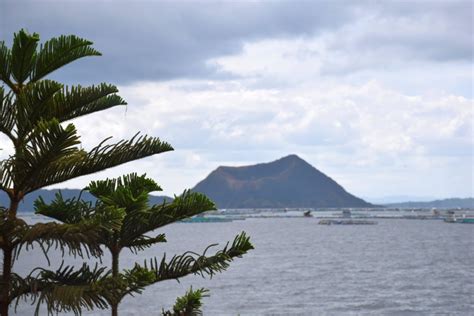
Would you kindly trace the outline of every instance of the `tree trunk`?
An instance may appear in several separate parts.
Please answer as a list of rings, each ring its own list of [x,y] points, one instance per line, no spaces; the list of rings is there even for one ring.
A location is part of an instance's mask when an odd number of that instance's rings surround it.
[[[112,264],[112,277],[114,278],[118,277],[119,273],[119,258],[120,250],[121,250],[118,246],[114,246],[116,247],[111,248]],[[117,301],[113,301],[115,302],[111,302],[111,315],[114,316],[118,316],[118,308],[119,302]]]
[[[111,309],[111,315],[114,316],[118,316],[118,304],[114,304],[116,303],[112,304]]]
[[[9,231],[3,233],[3,239],[5,244],[3,246],[3,265],[1,285],[0,292],[0,316],[8,316],[10,300],[11,275],[12,271],[13,259],[12,255],[13,253],[13,249],[11,246],[9,238]],[[20,199],[15,196],[10,200],[10,207],[7,211],[7,221],[13,221],[16,219],[16,215]]]
[[[8,313],[10,301],[9,293],[10,291],[12,260],[12,249],[3,249],[3,256],[4,254],[3,263],[3,273],[1,283],[2,286],[0,294],[0,316],[8,316]]]
[[[18,196],[14,196],[10,203],[10,207],[7,211],[7,215],[9,220],[13,220],[16,219],[17,212],[19,204],[19,203],[22,198]]]
[[[114,248],[111,253],[112,255],[112,275],[114,278],[119,276],[119,253],[120,251],[116,248]]]

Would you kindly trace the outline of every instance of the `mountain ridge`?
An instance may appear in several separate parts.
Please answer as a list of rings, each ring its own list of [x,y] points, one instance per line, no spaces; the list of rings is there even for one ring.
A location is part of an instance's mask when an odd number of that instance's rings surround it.
[[[227,166],[221,166],[214,170],[194,187],[193,191],[204,193],[214,200],[219,208],[252,208],[271,207],[275,208],[282,207],[369,207],[373,205],[349,193],[335,181],[296,155],[292,154],[271,162],[261,163],[253,165],[233,167]]]
[[[397,203],[387,203],[383,205],[387,207],[406,208],[469,208],[474,209],[474,198],[447,198],[445,199],[438,199],[430,201],[409,201]]]

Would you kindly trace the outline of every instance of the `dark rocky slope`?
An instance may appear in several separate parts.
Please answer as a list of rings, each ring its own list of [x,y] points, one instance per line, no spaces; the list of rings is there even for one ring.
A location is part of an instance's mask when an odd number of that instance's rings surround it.
[[[241,167],[220,167],[213,171],[203,180],[196,185],[193,190],[207,195],[221,208],[248,208],[313,207],[369,207],[374,206],[348,193],[340,185],[296,155],[290,155],[273,162]]]

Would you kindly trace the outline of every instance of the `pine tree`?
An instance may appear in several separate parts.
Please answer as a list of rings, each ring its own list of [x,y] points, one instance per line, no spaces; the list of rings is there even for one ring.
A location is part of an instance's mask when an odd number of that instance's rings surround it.
[[[82,149],[75,125],[67,122],[75,118],[117,106],[126,105],[125,101],[117,94],[117,87],[104,83],[90,87],[74,86],[68,87],[58,82],[44,78],[52,72],[82,57],[101,55],[98,51],[91,47],[91,42],[72,35],[53,38],[38,47],[39,35],[20,30],[14,37],[11,49],[0,41],[0,79],[3,83],[0,87],[0,131],[12,142],[13,154],[0,162],[0,190],[6,192],[11,204],[0,209],[0,245],[3,255],[3,267],[0,277],[0,315],[7,316],[12,301],[26,295],[32,295],[56,309],[70,310],[80,313],[81,308],[107,307],[107,302],[88,287],[91,282],[103,276],[105,269],[85,266],[77,270],[67,267],[54,271],[39,269],[36,274],[22,277],[12,271],[13,260],[22,248],[37,244],[45,250],[55,246],[63,250],[68,249],[74,255],[84,255],[82,245],[90,255],[99,256],[102,251],[98,242],[102,229],[99,223],[87,219],[78,221],[73,224],[47,223],[28,224],[17,216],[19,203],[25,195],[44,187],[152,155],[172,150],[170,145],[153,137],[137,135],[131,139],[109,144],[107,139],[89,151]]]
[[[76,198],[65,200],[59,192],[51,203],[45,203],[40,197],[35,203],[36,212],[67,224],[77,224],[85,220],[97,222],[109,221],[114,223],[103,228],[100,233],[99,243],[103,245],[109,250],[112,261],[112,273],[97,280],[91,286],[95,288],[114,289],[100,293],[111,307],[112,316],[118,315],[118,306],[125,295],[138,293],[145,287],[164,280],[175,279],[191,274],[212,275],[227,268],[228,264],[235,257],[240,257],[253,247],[245,233],[238,235],[230,247],[226,247],[212,256],[197,256],[190,252],[173,257],[168,263],[165,256],[159,262],[155,257],[142,265],[136,263],[132,269],[122,271],[119,267],[119,258],[121,252],[125,247],[136,253],[157,243],[166,242],[164,233],[149,237],[150,232],[169,224],[206,211],[215,209],[215,204],[202,194],[186,191],[169,203],[165,202],[155,205],[149,206],[149,192],[162,190],[151,178],[131,174],[117,179],[94,181],[85,189],[98,200],[95,204]],[[198,311],[201,305],[200,300],[206,290],[202,289],[195,291],[191,290],[183,297],[178,299],[172,312],[162,312],[167,315],[189,314]]]

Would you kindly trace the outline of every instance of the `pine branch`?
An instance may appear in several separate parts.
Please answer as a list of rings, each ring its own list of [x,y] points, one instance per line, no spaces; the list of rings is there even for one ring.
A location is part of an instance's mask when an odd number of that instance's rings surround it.
[[[15,123],[15,113],[16,109],[13,104],[12,99],[12,95],[11,91],[6,94],[4,87],[0,85],[0,131],[9,137],[12,141],[16,141],[12,133]]]
[[[24,139],[34,128],[37,123],[42,120],[48,121],[51,119],[47,114],[49,109],[52,105],[54,95],[63,88],[61,83],[49,80],[42,80],[42,81],[31,83],[25,86],[16,96],[15,108],[16,114],[16,121],[15,123],[17,131],[17,135],[19,139]]]
[[[176,299],[176,302],[172,310],[174,311],[163,311],[162,314],[164,316],[198,316],[202,315],[202,311],[200,309],[202,306],[202,298],[209,297],[207,289],[202,288],[197,290],[193,290],[192,287],[185,294],[185,295]]]
[[[125,175],[119,178],[109,179],[97,181],[93,181],[84,189],[86,190],[96,197],[100,199],[106,198],[110,199],[114,199],[114,196],[118,194],[117,192],[126,192],[129,198],[135,198],[142,195],[143,193],[147,194],[151,192],[162,190],[158,184],[152,179],[146,177],[146,174],[139,176],[135,173],[130,173],[132,174]],[[120,193],[121,195],[125,195],[124,193]]]
[[[82,39],[73,35],[63,36],[50,39],[40,46],[40,50],[37,56],[36,61],[31,77],[31,81],[36,81],[57,69],[75,60],[88,56],[100,56],[101,54],[96,50],[91,47],[92,42]]]
[[[80,142],[74,125],[68,124],[65,128],[55,119],[48,121],[43,120],[37,123],[36,127],[30,136],[30,140],[25,149],[17,153],[15,164],[16,185],[18,189],[24,190],[25,194],[34,190],[28,191],[28,183],[42,178],[42,174],[47,167],[53,165],[64,157],[66,157],[78,152],[77,146]]]
[[[60,157],[67,156],[77,152],[77,148],[76,145],[80,144],[79,137],[73,124],[69,124],[64,128],[57,119],[51,119],[50,121],[42,120],[38,122],[33,132],[29,138],[29,142],[27,146],[27,151],[24,153],[25,157],[20,157],[28,160],[28,166],[33,168],[46,166],[52,162],[58,161]]]
[[[0,41],[0,80],[4,81],[7,85],[11,89],[13,90],[14,86],[12,82],[10,81],[11,71],[11,53],[10,49],[6,46],[4,41]]]
[[[16,301],[16,308],[21,299],[32,299],[36,307],[35,315],[39,315],[40,308],[41,304],[45,304],[49,315],[55,314],[59,312],[71,312],[77,315],[81,315],[83,310],[91,310],[96,308],[103,309],[108,308],[107,295],[106,288],[101,286],[102,282],[109,278],[109,272],[104,268],[100,268],[96,265],[93,269],[86,264],[76,270],[72,266],[61,266],[55,271],[38,268],[32,271],[26,278],[22,278],[17,275],[14,276],[10,299]]]
[[[235,238],[231,246],[227,245],[221,250],[216,253],[212,256],[206,257],[207,250],[214,245],[209,246],[201,256],[197,255],[191,252],[187,252],[182,255],[176,255],[167,264],[165,255],[159,264],[156,258],[145,263],[144,268],[155,273],[155,277],[153,283],[171,279],[178,279],[189,274],[198,274],[204,277],[207,275],[211,278],[215,273],[225,271],[234,258],[239,257],[246,253],[250,250],[254,248],[245,232],[243,232]],[[137,264],[135,268],[143,268]]]
[[[198,274],[204,277],[207,275],[211,277],[216,273],[224,271],[233,259],[241,256],[253,248],[248,236],[243,232],[234,239],[230,248],[227,243],[225,248],[212,256],[206,258],[206,252],[212,245],[207,248],[201,256],[191,252],[187,252],[182,255],[174,256],[168,264],[165,255],[159,263],[156,258],[149,261],[145,261],[143,266],[136,263],[132,269],[123,271],[117,278],[110,278],[103,281],[101,286],[110,289],[111,293],[107,300],[110,302],[119,302],[124,296],[132,294],[140,294],[144,288],[155,283],[171,279],[178,279],[190,274]]]
[[[42,197],[40,197],[34,202],[35,212],[37,214],[43,215],[67,224],[79,224],[85,222],[96,226],[100,230],[98,242],[105,243],[110,232],[116,231],[120,230],[125,213],[123,209],[110,207],[101,204],[96,202],[94,206],[92,202],[84,201],[79,198],[63,199],[61,191],[60,191],[55,194],[55,199],[49,203],[45,203]]]
[[[1,248],[6,247],[11,247],[21,242],[22,234],[28,229],[28,225],[23,219],[17,218],[9,218],[8,213],[9,209],[5,208],[1,208],[0,219],[0,244]]]
[[[8,194],[9,190],[9,188],[11,188],[13,184],[12,172],[13,168],[13,160],[11,158],[0,161],[0,189]]]
[[[33,66],[36,60],[36,48],[39,40],[39,36],[36,32],[31,35],[22,29],[17,33],[14,34],[14,38],[13,43],[11,54],[11,72],[14,78],[20,86],[26,80],[33,69]]]
[[[46,203],[41,196],[36,200],[34,202],[34,209],[36,214],[43,215],[67,224],[75,224],[80,222],[83,220],[91,220],[95,209],[91,202],[85,201],[75,197],[68,199],[64,199],[61,191],[55,192],[55,198],[50,203]]]
[[[207,211],[216,209],[215,204],[204,195],[200,193],[192,192],[188,190],[181,195],[177,197],[170,203],[166,203],[155,205],[149,209],[142,211],[131,212],[127,214],[124,220],[121,238],[123,241],[132,240],[148,232],[185,218],[187,218]]]
[[[154,237],[149,237],[145,235],[136,238],[132,241],[128,242],[123,242],[122,241],[121,246],[129,248],[133,253],[137,253],[139,251],[143,250],[152,246],[157,243],[160,243],[167,242],[165,235],[166,234],[159,234]]]
[[[70,88],[63,88],[63,84],[50,80],[42,80],[30,83],[23,88],[17,95],[15,105],[7,108],[14,111],[7,112],[12,118],[7,121],[11,131],[15,125],[17,129],[18,138],[23,139],[32,131],[37,123],[42,120],[49,121],[55,119],[61,122],[119,105],[125,105],[126,103],[121,97],[115,94],[118,90],[115,86],[104,84],[84,88],[80,86]],[[5,111],[0,108],[0,114]]]
[[[57,118],[62,122],[85,115],[110,108],[119,105],[125,105],[127,104],[121,97],[116,94],[118,90],[115,86],[103,83],[101,85],[88,87],[74,86],[70,88],[66,88],[61,93],[57,93],[54,97],[54,101],[53,105],[49,110],[48,116]]]
[[[25,193],[30,192],[42,187],[62,182],[70,179],[100,171],[131,161],[167,151],[174,150],[169,144],[161,141],[157,138],[145,136],[138,136],[138,134],[128,141],[123,140],[115,144],[107,145],[101,144],[88,153],[79,150],[72,153],[57,161],[52,162],[40,170],[38,170],[36,177],[27,179],[24,188]]]
[[[135,173],[133,173],[114,179],[109,179],[97,181],[92,181],[85,189],[98,199],[105,205],[112,207],[121,208],[125,209],[126,213],[139,210],[143,210],[148,207],[149,197],[149,193],[155,191],[160,191],[161,189],[155,181],[143,175],[139,176]]]
[[[104,294],[109,303],[119,303],[125,295],[141,294],[144,288],[149,285],[152,284],[155,278],[154,272],[142,267],[137,265],[132,269],[123,271],[116,277],[110,277],[101,281],[101,287],[105,288]]]
[[[23,227],[23,229],[17,233],[17,239],[15,252],[17,256],[24,246],[27,250],[35,243],[39,244],[42,248],[48,260],[47,253],[51,248],[59,249],[64,254],[68,248],[68,255],[85,257],[84,255],[98,257],[103,253],[100,247],[100,239],[101,227],[92,222],[85,221],[75,224],[62,224],[53,222],[45,223],[39,223],[29,226]]]

